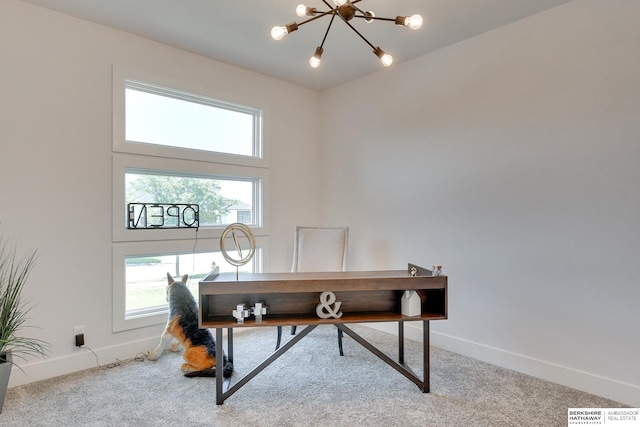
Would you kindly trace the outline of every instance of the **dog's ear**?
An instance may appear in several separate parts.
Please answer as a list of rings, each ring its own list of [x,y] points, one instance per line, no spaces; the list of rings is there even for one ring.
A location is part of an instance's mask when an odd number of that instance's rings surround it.
[[[184,275],[183,275],[181,280],[183,284],[185,284],[186,286],[188,279],[188,275],[186,274]]]
[[[174,283],[174,279],[173,278],[169,272],[167,272],[168,286],[172,285]]]

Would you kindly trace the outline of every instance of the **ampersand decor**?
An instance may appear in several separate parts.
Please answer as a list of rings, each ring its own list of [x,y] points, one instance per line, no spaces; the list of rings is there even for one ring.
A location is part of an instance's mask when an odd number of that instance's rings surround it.
[[[317,305],[316,310],[317,314],[320,318],[327,319],[332,317],[337,318],[341,318],[343,314],[340,310],[341,302],[336,302],[336,297],[334,293],[329,291],[325,291],[320,294],[320,303]]]

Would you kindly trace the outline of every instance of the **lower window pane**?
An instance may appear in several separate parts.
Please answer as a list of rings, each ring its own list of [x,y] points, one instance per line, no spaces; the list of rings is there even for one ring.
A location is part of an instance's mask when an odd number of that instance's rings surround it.
[[[220,252],[162,255],[143,255],[129,256],[125,257],[126,267],[126,311],[125,318],[132,318],[152,314],[156,314],[167,307],[166,295],[167,273],[171,274],[176,281],[181,280],[182,275],[189,275],[188,286],[197,299],[199,281],[206,277],[212,269],[212,262],[219,266],[220,272],[236,272],[236,268],[227,263]],[[240,272],[253,272],[254,268],[251,262],[240,268]]]

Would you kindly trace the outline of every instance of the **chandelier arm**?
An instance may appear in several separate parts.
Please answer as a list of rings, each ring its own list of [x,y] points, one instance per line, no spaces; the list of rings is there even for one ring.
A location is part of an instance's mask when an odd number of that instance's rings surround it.
[[[315,20],[325,16],[329,14],[335,14],[335,10],[332,9],[332,10],[324,12],[319,12],[319,14],[306,20],[299,23],[296,25],[300,26],[307,23]]]
[[[354,15],[355,18],[360,18],[376,20],[388,21],[395,22],[396,20],[396,18],[388,18],[372,16],[358,15]]]
[[[332,11],[337,10],[337,7],[333,6],[330,5],[327,0],[321,0],[324,4],[332,10]]]
[[[334,13],[330,21],[323,38],[321,43],[320,48],[322,48],[328,35],[330,29],[335,18],[336,14]]]
[[[375,50],[377,48],[372,44],[353,26],[348,22],[344,20],[342,21],[347,25],[357,34],[373,49]]]
[[[353,6],[356,10],[363,14],[362,18],[363,17],[365,17],[366,12],[356,6]],[[352,6],[353,4],[354,3],[356,2],[351,2]]]

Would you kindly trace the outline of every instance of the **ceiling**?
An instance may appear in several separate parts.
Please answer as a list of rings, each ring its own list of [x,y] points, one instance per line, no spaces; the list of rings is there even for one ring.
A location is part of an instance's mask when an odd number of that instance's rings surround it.
[[[299,0],[22,0],[29,3],[121,30],[315,90],[324,90],[384,69],[370,47],[341,21],[335,21],[325,43],[321,66],[315,70],[310,67],[308,61],[322,41],[330,18],[324,17],[308,23],[278,42],[270,37],[271,27],[303,20],[294,13]],[[375,46],[379,46],[394,57],[394,64],[400,63],[567,2],[571,0],[362,0],[358,6],[364,10],[371,10],[379,17],[409,16],[415,13],[423,15],[424,23],[421,29],[414,31],[404,27],[397,27],[391,22],[378,21],[369,25],[359,19],[350,22]],[[321,0],[306,0],[306,5],[322,11],[328,9]]]

